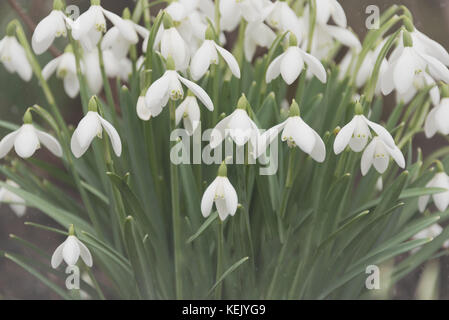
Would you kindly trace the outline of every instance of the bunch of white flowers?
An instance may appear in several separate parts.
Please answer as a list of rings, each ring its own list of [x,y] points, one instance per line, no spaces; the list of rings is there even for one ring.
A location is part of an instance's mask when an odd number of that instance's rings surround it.
[[[438,219],[447,217],[449,179],[443,167],[449,163],[449,151],[444,147],[425,158],[414,144],[414,136],[424,130],[427,137],[449,134],[449,54],[442,46],[416,29],[407,7],[393,6],[382,14],[380,30],[369,30],[363,43],[349,27],[344,9],[337,0],[174,0],[152,17],[149,0],[139,0],[132,11],[127,7],[120,16],[102,7],[101,0],[91,0],[91,7],[74,20],[66,16],[63,0],[54,0],[52,11],[36,25],[30,44],[18,20],[11,22],[0,44],[0,59],[7,70],[28,82],[34,73],[47,100],[26,110],[21,127],[2,121],[0,126],[11,130],[0,141],[0,173],[8,180],[0,183],[0,201],[8,203],[20,218],[28,206],[38,209],[59,223],[63,230],[27,223],[32,226],[69,236],[53,253],[50,264],[55,269],[64,261],[69,266],[93,267],[93,260],[106,281],[97,282],[93,273],[89,272],[97,298],[105,298],[102,287],[110,286],[109,297],[155,299],[178,298],[204,299],[213,293],[215,298],[357,298],[365,292],[364,282],[357,283],[366,265],[378,264],[419,247],[420,251],[393,266],[397,281],[431,257],[449,239],[449,229],[434,230]],[[81,97],[82,120],[68,123],[47,81],[54,73],[62,82],[69,98]],[[42,69],[35,56],[47,51],[59,36],[68,39],[63,51]],[[383,96],[395,91],[397,104],[389,115],[385,115]],[[49,164],[34,158],[42,145],[54,155]],[[431,196],[440,215],[427,214],[426,207]],[[8,253],[4,256],[24,267],[25,262]],[[336,58],[341,49],[348,51],[340,63]],[[73,298],[55,285],[56,292],[66,298]],[[33,121],[32,112],[44,121],[40,125]],[[13,160],[12,148],[23,161]],[[428,247],[429,234],[438,236]],[[437,163],[438,173],[434,174],[432,163]],[[237,39],[228,35],[236,30]]]

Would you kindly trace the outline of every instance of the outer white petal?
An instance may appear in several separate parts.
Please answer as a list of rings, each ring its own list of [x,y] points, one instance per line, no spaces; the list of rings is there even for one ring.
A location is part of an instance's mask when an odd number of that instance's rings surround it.
[[[424,59],[428,66],[430,72],[433,77],[437,78],[437,80],[442,80],[446,82],[447,83],[449,83],[449,71],[446,66],[437,59],[429,55],[423,54],[421,52],[420,56]]]
[[[63,259],[63,257],[62,253],[65,245],[65,240],[62,244],[57,247],[52,256],[51,260],[51,264],[52,268],[56,269],[61,263]]]
[[[223,180],[223,184],[222,185],[227,208],[230,215],[234,216],[237,209],[238,203],[238,199],[236,191],[230,182],[228,178],[224,178]]]
[[[128,21],[121,18],[121,17],[114,13],[104,9],[102,9],[102,11],[107,18],[118,28],[122,36],[130,42],[130,43],[135,44],[138,42],[138,38],[137,33],[131,21]]]
[[[43,68],[42,72],[42,76],[43,76],[45,80],[48,80],[53,73],[55,72],[59,65],[62,59],[62,56],[61,56],[52,60]]]
[[[429,195],[424,195],[426,196],[420,196],[418,200],[418,207],[420,212],[424,212],[430,197]]]
[[[58,16],[53,13],[53,10],[49,15],[39,22],[34,31],[32,38],[32,47],[35,53],[39,55],[46,51],[50,47],[54,40],[56,35],[56,29]]]
[[[217,177],[208,187],[205,191],[202,198],[201,205],[201,210],[203,217],[207,218],[210,215],[214,201],[215,195],[216,186],[218,181]]]
[[[335,26],[327,25],[326,26],[322,26],[327,33],[336,39],[336,40],[349,47],[354,48],[358,51],[362,48],[361,44],[359,40],[356,35],[352,32],[344,28],[339,27]]]
[[[308,66],[310,71],[323,83],[325,83],[327,79],[327,75],[326,71],[324,67],[318,59],[311,55],[301,50],[301,54],[304,60]]]
[[[394,67],[394,71],[393,74],[395,87],[397,88],[398,92],[402,94],[406,92],[410,86],[412,86],[415,73],[415,56],[413,55],[410,47],[406,47],[403,51],[401,56]]]
[[[350,141],[354,131],[356,123],[354,117],[351,121],[340,130],[335,139],[333,149],[334,147],[334,153],[337,155],[343,151],[346,148]]]
[[[195,81],[199,80],[208,70],[214,55],[216,55],[216,51],[213,44],[213,41],[209,40],[205,40],[193,57],[191,62],[190,69],[192,77]]]
[[[433,56],[447,66],[449,66],[449,54],[445,48],[437,42],[427,36],[421,32],[416,29],[415,28],[416,34],[418,39],[425,44],[426,48],[427,48],[426,53]]]
[[[436,107],[432,109],[427,116],[424,126],[424,128],[425,134],[427,138],[430,138],[434,136],[438,130],[435,117],[436,116],[436,112],[438,108],[439,107]]]
[[[433,194],[432,197],[436,206],[440,212],[442,212],[446,210],[449,204],[449,179],[446,173],[442,172],[440,172],[435,175],[435,176],[432,180],[433,187],[445,188],[448,191],[440,193]]]
[[[7,155],[14,145],[14,142],[18,134],[20,129],[10,133],[3,138],[0,142],[0,159],[4,158]]]
[[[23,158],[28,158],[32,156],[39,147],[39,140],[36,134],[36,132],[32,125],[28,124],[24,124],[21,128],[15,139],[14,144],[15,150],[18,155]]]
[[[319,135],[312,129],[315,136],[315,144],[311,153],[310,154],[311,157],[316,161],[320,163],[324,162],[326,155],[326,150],[325,145],[323,141]]]
[[[102,127],[104,128],[107,133],[109,137],[114,151],[118,158],[119,157],[120,157],[122,150],[122,145],[120,137],[116,129],[106,120],[100,116],[98,114],[98,118],[101,123]]]
[[[378,124],[369,120],[364,116],[362,116],[365,121],[372,130],[386,143],[388,147],[393,148],[395,147],[395,143],[393,138],[391,135],[385,128]]]
[[[182,77],[182,76],[178,75],[179,80],[189,89],[193,92],[196,97],[211,111],[215,110],[214,109],[214,106],[212,101],[208,95],[205,90],[195,83]]]
[[[92,267],[93,265],[93,260],[90,252],[86,246],[78,239],[76,237],[76,240],[80,250],[80,255],[85,264],[89,267]]]
[[[266,75],[266,83],[269,83],[274,79],[278,77],[281,71],[281,64],[286,53],[283,53],[272,61],[267,70]]]
[[[234,76],[240,79],[241,74],[240,73],[240,69],[237,61],[233,55],[230,52],[214,43],[215,47],[221,55],[228,65],[231,71]]]
[[[302,71],[304,67],[304,61],[301,54],[299,47],[290,47],[286,52],[284,57],[281,62],[280,68],[282,77],[287,84],[290,85],[297,79],[299,75]]]
[[[64,246],[62,250],[62,255],[64,260],[67,264],[67,265],[71,266],[75,265],[79,258],[80,254],[80,249],[78,243],[78,242],[75,236],[69,236],[66,240]]]
[[[361,171],[363,176],[365,176],[368,172],[373,163],[375,150],[376,150],[377,141],[374,138],[364,151],[362,155],[361,162]]]
[[[15,38],[11,42],[11,51],[13,55],[11,58],[11,62],[15,70],[24,81],[30,81],[32,77],[32,69],[30,64],[27,58],[24,48],[19,44]]]
[[[88,10],[79,16],[74,22],[72,26],[72,33],[73,37],[75,40],[79,40],[83,37],[93,29],[94,29],[96,21],[96,16],[95,18],[96,13],[92,5]]]
[[[167,104],[169,96],[168,90],[169,82],[169,78],[166,72],[162,77],[155,81],[149,88],[146,93],[145,98],[146,105],[150,110],[153,117],[157,116],[161,112],[163,107]]]
[[[397,147],[396,147],[392,149],[388,148],[388,145],[387,148],[390,154],[400,168],[405,168],[405,159],[403,154],[399,148]]]
[[[332,3],[333,9],[331,12],[331,14],[336,24],[341,27],[346,28],[347,26],[347,19],[344,10],[337,0],[333,0]]]
[[[58,157],[62,157],[63,153],[62,147],[61,146],[57,139],[56,139],[52,136],[42,131],[36,129],[35,131],[40,142],[47,148],[56,156]]]
[[[147,121],[151,118],[151,109],[146,106],[145,97],[141,96],[138,99],[136,109],[138,117],[142,120]]]
[[[297,116],[295,117],[290,117],[287,122],[283,131],[282,136],[282,140],[284,141],[292,139],[295,144],[302,150],[308,154],[312,152],[316,142],[316,137],[313,130],[299,117]]]
[[[76,74],[68,74],[64,79],[64,87],[65,91],[70,98],[74,98],[78,95],[80,88],[79,81]]]

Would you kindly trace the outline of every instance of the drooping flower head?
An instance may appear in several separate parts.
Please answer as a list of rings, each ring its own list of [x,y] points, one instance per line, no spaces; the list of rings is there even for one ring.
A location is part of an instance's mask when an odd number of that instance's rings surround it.
[[[75,235],[74,227],[72,224],[69,228],[69,235],[65,241],[60,245],[56,249],[53,254],[51,260],[51,264],[52,268],[56,269],[64,260],[68,266],[74,266],[78,262],[79,256],[87,266],[92,268],[93,262],[92,256],[89,250]]]
[[[234,216],[236,212],[238,205],[238,199],[237,194],[234,188],[227,177],[227,170],[226,165],[223,161],[218,171],[218,174],[216,178],[208,187],[204,193],[202,198],[201,205],[201,209],[202,215],[206,218],[210,215],[214,202],[220,218],[223,222],[229,215]]]
[[[0,203],[5,202],[3,203],[8,203],[11,209],[19,218],[23,216],[26,212],[26,204],[25,200],[12,191],[5,187],[0,187]],[[9,180],[6,180],[6,184],[14,188],[19,188],[19,185],[15,182],[11,180],[7,179]]]
[[[437,172],[431,180],[426,184],[426,188],[441,188],[447,190],[444,192],[436,193],[431,196],[435,205],[440,212],[444,212],[449,205],[449,177],[446,173],[443,165],[440,161],[436,161],[437,165]],[[430,199],[430,195],[425,195],[420,197],[419,198],[418,203],[418,207],[420,212],[424,212],[428,203]]]

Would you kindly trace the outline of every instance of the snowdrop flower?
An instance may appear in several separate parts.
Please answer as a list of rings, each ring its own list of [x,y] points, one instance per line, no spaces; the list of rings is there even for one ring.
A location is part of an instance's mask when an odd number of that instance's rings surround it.
[[[337,0],[316,0],[316,5],[317,23],[324,25],[328,23],[329,19],[332,17],[335,23],[342,28],[346,28],[347,24],[347,19],[344,10]],[[308,11],[308,8],[305,10]]]
[[[189,135],[193,135],[198,126],[200,122],[200,111],[198,103],[196,97],[189,91],[188,95],[182,103],[177,107],[176,112],[176,126],[183,120],[184,127]]]
[[[268,0],[221,0],[220,3],[220,14],[221,18],[220,23],[222,28],[226,31],[231,31],[235,29],[238,25],[242,17],[249,23],[257,21],[263,21],[271,10],[272,3]]]
[[[4,188],[0,188],[0,202],[8,202],[11,209],[19,218],[23,216],[25,214],[26,210],[26,204],[25,200],[9,190],[10,189]],[[7,181],[6,179],[6,184],[15,188],[19,188],[19,185],[13,181],[8,179]]]
[[[18,156],[25,159],[31,157],[39,149],[42,143],[52,154],[58,157],[62,157],[63,153],[62,148],[58,141],[55,138],[48,134],[35,128],[32,123],[31,113],[28,109],[23,118],[24,124],[17,130],[5,136],[0,142],[0,159],[5,157],[13,147]]]
[[[56,76],[61,79],[63,79],[65,91],[69,97],[74,98],[78,95],[80,88],[79,81],[77,75],[76,63],[74,54],[73,53],[70,44],[66,49],[64,53],[60,56],[52,60],[43,68],[42,73],[45,80],[48,80],[52,74],[56,72]]]
[[[0,60],[6,69],[10,73],[16,73],[25,81],[30,81],[32,77],[32,68],[30,63],[27,58],[26,53],[23,47],[22,47],[14,36],[15,29],[14,25],[10,24],[7,29],[7,36],[0,40]]]
[[[268,8],[264,11],[267,15],[266,19],[265,19],[270,26],[283,32],[289,31],[295,34],[298,39],[301,39],[302,25],[296,14],[289,6],[285,1],[276,1]]]
[[[425,134],[427,138],[431,138],[438,132],[444,135],[449,135],[449,124],[448,120],[449,114],[449,91],[447,87],[443,85],[442,89],[445,97],[431,110],[427,116],[424,127]]]
[[[371,135],[370,129],[374,131],[386,144],[390,148],[394,148],[395,146],[394,140],[390,133],[382,126],[369,120],[363,115],[363,111],[360,103],[356,103],[356,114],[350,122],[339,131],[334,142],[334,151],[337,155],[340,153],[349,145],[354,152],[361,152],[366,146]]]
[[[316,131],[303,121],[300,115],[300,111],[297,103],[294,99],[290,107],[289,116],[286,121],[274,127],[262,134],[259,138],[260,143],[259,143],[255,157],[256,158],[263,154],[266,148],[282,130],[281,140],[287,143],[290,148],[299,147],[304,152],[310,155],[317,162],[322,163],[325,159],[326,153],[326,149],[323,141]]]
[[[290,46],[285,52],[273,60],[267,69],[266,78],[266,82],[269,83],[281,74],[285,82],[289,85],[293,83],[304,69],[305,62],[314,76],[315,75],[321,82],[325,83],[327,78],[326,70],[318,59],[302,50],[297,45],[297,40],[295,34],[290,34]]]
[[[56,269],[62,262],[64,260],[68,266],[74,266],[77,262],[80,256],[85,264],[89,267],[93,267],[93,261],[92,256],[89,250],[74,234],[74,228],[72,224],[69,229],[69,235],[65,241],[60,245],[57,248],[54,252],[51,259],[51,264],[52,268]]]
[[[253,145],[259,133],[259,130],[254,122],[248,115],[247,111],[249,104],[245,96],[243,94],[238,103],[237,108],[230,115],[219,121],[211,133],[210,146],[213,149],[219,146],[225,138],[230,137],[238,147],[244,146],[248,141]]]
[[[175,70],[180,70],[182,71],[187,69],[190,58],[190,52],[188,47],[184,40],[174,26],[173,21],[168,13],[165,13],[163,20],[163,29],[160,42],[160,48],[161,54],[166,60],[170,56],[173,58],[175,66]]]
[[[45,52],[53,43],[56,38],[62,36],[66,37],[67,33],[67,26],[71,26],[73,22],[68,18],[66,16],[63,11],[63,4],[61,0],[55,0],[53,3],[53,9],[49,15],[39,22],[34,31],[32,38],[32,47],[35,53],[39,55]]]
[[[130,48],[135,42],[129,40],[129,38],[125,37],[118,27],[114,26],[107,31],[102,39],[101,46],[103,50],[111,50],[117,59],[121,59],[126,57]],[[148,38],[150,34],[149,30],[135,23],[131,19],[131,14],[128,8],[125,8],[123,15],[124,22],[128,24],[132,28],[135,30],[136,34],[140,35],[144,39]]]
[[[202,198],[201,205],[201,209],[202,215],[206,218],[210,215],[214,202],[220,218],[223,222],[229,215],[234,216],[236,212],[238,205],[238,199],[237,194],[234,188],[227,177],[227,170],[226,165],[223,161],[218,171],[218,175],[214,181],[210,184],[204,193]]]
[[[442,233],[443,229],[439,224],[434,224],[429,227],[422,230],[413,236],[412,239],[416,240],[420,239],[424,239],[428,238],[433,239],[437,237]],[[446,249],[449,248],[449,240],[447,240],[443,243],[442,247]],[[413,254],[420,250],[418,249],[420,248],[416,248],[411,251],[412,255]]]
[[[387,95],[396,89],[399,95],[404,95],[413,87],[415,79],[415,75],[427,71],[436,80],[442,80],[448,83],[449,81],[449,71],[444,64],[434,57],[419,51],[413,46],[413,40],[408,32],[403,33],[404,48],[398,51],[392,53],[389,64],[390,64],[382,79],[382,91],[384,95]]]
[[[405,168],[405,160],[403,155],[399,148],[396,145],[392,148],[387,145],[382,138],[376,136],[370,143],[366,148],[362,155],[361,162],[361,171],[363,176],[365,176],[373,164],[375,168],[381,175],[385,172],[388,167],[389,161],[391,156],[400,168]]]
[[[438,171],[432,179],[426,184],[426,188],[442,188],[448,191],[433,194],[432,197],[434,203],[438,210],[441,212],[445,211],[449,205],[449,176],[445,173],[443,165],[438,160]],[[425,195],[420,197],[419,196],[418,205],[420,212],[424,212],[426,208],[428,202],[430,198],[430,195]]]
[[[272,44],[276,38],[276,34],[267,25],[260,21],[254,22],[249,22],[245,30],[244,45],[244,51],[245,57],[248,62],[251,62],[256,52],[257,47],[269,48]]]
[[[123,37],[131,43],[135,45],[138,41],[138,36],[135,28],[131,21],[122,19],[122,18],[114,13],[104,9],[100,6],[101,0],[91,0],[91,5],[89,9],[78,17],[73,24],[72,31],[73,38],[80,41],[84,48],[88,51],[93,50],[100,40],[101,36],[106,30],[106,21],[105,17],[111,21],[113,25],[117,27]]]
[[[190,71],[191,71],[193,80],[197,81],[206,73],[209,68],[211,64],[218,64],[218,53],[221,55],[229,67],[232,73],[235,77],[240,78],[240,69],[237,61],[233,55],[230,52],[216,44],[213,39],[214,37],[213,30],[209,27],[206,32],[206,39],[193,57],[191,62]]]
[[[212,111],[214,108],[212,101],[205,91],[200,86],[189,80],[179,75],[174,69],[174,62],[170,55],[167,61],[167,70],[162,77],[152,83],[145,96],[145,108],[141,109],[142,113],[146,114],[150,114],[155,118],[167,104],[169,99],[175,101],[183,98],[184,94],[181,83],[191,90],[196,97],[210,110]],[[142,121],[147,117],[141,117]]]
[[[107,121],[98,114],[98,100],[96,96],[93,96],[89,102],[89,110],[82,120],[80,121],[71,138],[71,148],[72,152],[76,158],[80,158],[87,150],[95,137],[103,138],[102,137],[103,130],[105,130],[111,142],[112,147],[117,157],[120,157],[122,150],[122,146],[120,136],[114,127]]]

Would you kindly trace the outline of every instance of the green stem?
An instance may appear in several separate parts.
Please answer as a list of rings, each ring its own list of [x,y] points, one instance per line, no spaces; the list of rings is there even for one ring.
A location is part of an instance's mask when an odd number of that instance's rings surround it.
[[[316,4],[316,0],[310,0],[309,3],[309,16],[311,17],[309,23],[309,30],[307,48],[307,52],[310,53],[312,48],[313,37],[314,35],[316,23],[316,13],[317,15],[316,9],[317,11]]]
[[[181,267],[182,259],[181,225],[180,207],[179,188],[179,174],[177,166],[170,161],[171,194],[172,204],[172,219],[173,227],[174,249],[175,273],[175,277],[176,299],[183,299],[182,276],[182,271]],[[171,99],[169,103],[170,113],[170,132],[176,128],[176,108],[175,103]],[[173,147],[177,142],[172,142]]]
[[[213,115],[213,125],[217,124],[219,112],[219,101],[220,81],[220,75],[219,64],[215,65],[212,65],[213,86],[213,102],[214,106]]]
[[[223,273],[223,237],[224,239],[223,232],[223,222],[219,219],[218,221],[219,225],[217,244],[217,263],[216,280],[218,283],[218,281]],[[222,295],[222,283],[221,283],[216,287],[215,292],[215,298],[216,300],[220,300]]]
[[[85,268],[93,284],[100,299],[101,300],[106,300],[106,299],[101,288],[98,283],[91,269],[92,268],[90,268],[86,266]]]

